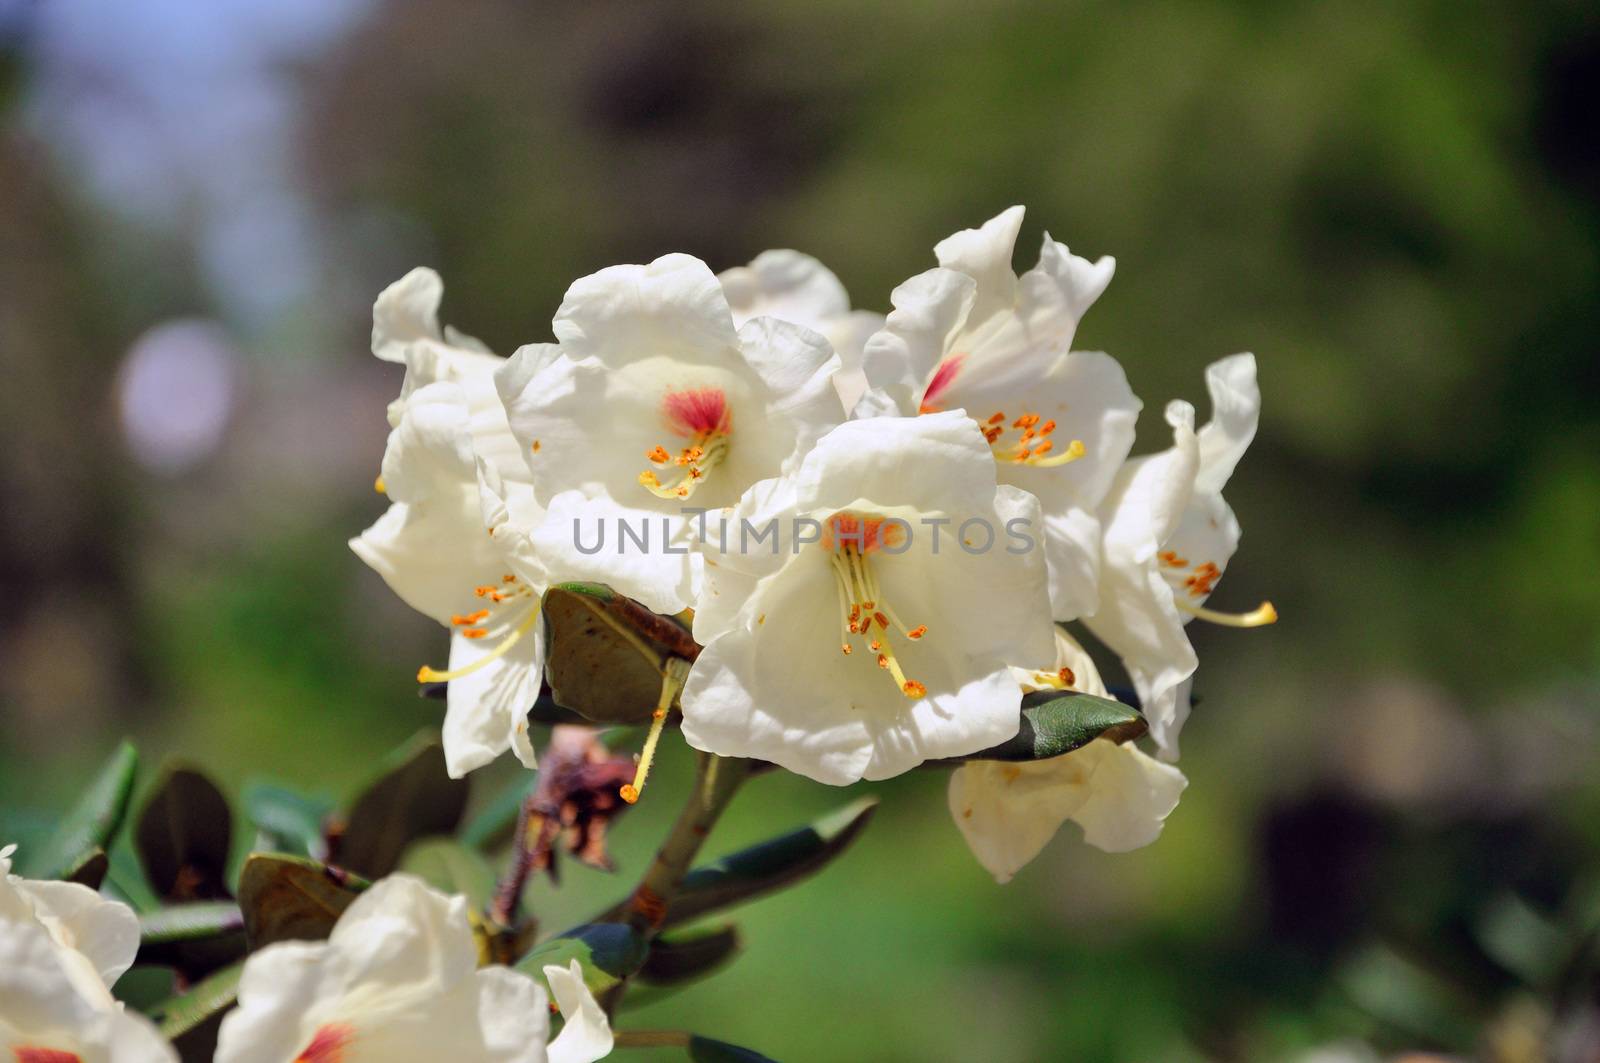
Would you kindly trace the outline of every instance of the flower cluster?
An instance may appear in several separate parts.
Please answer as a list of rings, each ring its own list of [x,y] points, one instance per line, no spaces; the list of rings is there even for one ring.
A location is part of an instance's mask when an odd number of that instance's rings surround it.
[[[980,861],[1003,882],[1035,855],[1066,818],[1079,822],[1089,843],[1116,851],[1151,842],[1186,782],[1174,765],[1197,661],[1184,627],[1194,617],[1244,627],[1272,621],[1271,606],[1236,615],[1207,608],[1241,534],[1222,490],[1255,432],[1259,405],[1253,355],[1232,355],[1207,370],[1212,418],[1197,430],[1194,407],[1176,400],[1164,409],[1170,447],[1130,459],[1141,403],[1111,355],[1072,349],[1078,323],[1112,280],[1113,259],[1086,260],[1046,235],[1036,265],[1018,276],[1011,262],[1024,211],[1019,206],[936,245],[936,265],[893,290],[887,317],[853,309],[841,283],[812,257],[776,250],[720,275],[687,254],[608,268],[573,283],[552,322],[553,341],[525,345],[505,359],[439,322],[440,278],[419,268],[383,292],[374,308],[373,353],[406,369],[378,484],[391,506],[352,546],[404,600],[451,631],[448,666],[422,668],[419,680],[448,684],[443,739],[450,773],[458,777],[509,750],[532,767],[529,719],[547,663],[540,599],[553,582],[594,581],[688,625],[700,649],[684,673],[669,668],[648,751],[673,708],[689,745],[720,756],[761,759],[832,785],[887,778],[929,761],[963,760],[950,781],[950,811]],[[1107,647],[1127,674],[1157,756],[1106,735],[1027,764],[973,756],[1016,739],[1030,690],[1108,696],[1094,661],[1061,625],[1076,622]]]
[[[549,1037],[551,1005],[544,987],[530,975],[501,966],[481,966],[464,897],[448,897],[409,875],[395,874],[373,885],[343,913],[326,942],[294,941],[267,946],[248,957],[238,984],[238,1004],[221,1023],[215,1056],[217,1063],[346,1063],[356,1060],[462,1059],[492,1063],[591,1063],[611,1053],[614,1038],[606,1015],[585,984],[577,962],[542,969],[565,1025],[553,1040]],[[0,850],[0,1054],[19,1063],[177,1063],[178,1054],[150,1021],[113,998],[111,988],[133,963],[140,944],[140,921],[131,908],[77,883],[27,880],[10,874],[13,846]]]

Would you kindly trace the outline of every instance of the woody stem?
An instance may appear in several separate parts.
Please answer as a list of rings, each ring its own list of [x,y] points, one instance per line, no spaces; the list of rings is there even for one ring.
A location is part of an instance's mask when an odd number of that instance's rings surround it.
[[[749,771],[750,761],[701,753],[697,763],[697,772],[689,799],[626,906],[626,921],[640,931],[651,933],[661,926],[691,864],[710,832]]]

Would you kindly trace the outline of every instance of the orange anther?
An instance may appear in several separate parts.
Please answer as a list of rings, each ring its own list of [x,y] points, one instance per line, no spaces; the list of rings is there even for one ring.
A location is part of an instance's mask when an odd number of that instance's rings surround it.
[[[889,666],[888,656],[884,654],[879,654],[877,658],[877,663],[880,668],[887,670]]]
[[[921,639],[925,635],[927,631],[926,625],[920,625],[908,632],[907,637],[913,640]]]
[[[1041,456],[1046,454],[1053,449],[1053,443],[1050,439],[1045,439],[1036,446],[1033,451],[1034,456]]]
[[[1039,434],[1043,435],[1047,435],[1054,431],[1057,423],[1053,420],[1049,420],[1039,427]]]
[[[902,686],[902,691],[907,697],[916,698],[922,697],[926,695],[926,687],[921,683],[917,681],[908,679]]]
[[[1005,420],[1005,414],[1002,412],[997,412],[989,418],[987,423],[990,425],[997,425],[1001,423]]]
[[[1068,667],[1063,666],[1058,673],[1058,678],[1064,683],[1070,686],[1075,683],[1075,673]]]
[[[658,464],[665,464],[671,460],[671,456],[664,447],[657,445],[647,453],[647,459]]]
[[[469,639],[479,639],[488,636],[488,630],[484,628],[470,628],[461,632],[462,636]]]
[[[874,612],[872,619],[876,621],[878,625],[888,631],[890,625],[888,619],[882,612]]]

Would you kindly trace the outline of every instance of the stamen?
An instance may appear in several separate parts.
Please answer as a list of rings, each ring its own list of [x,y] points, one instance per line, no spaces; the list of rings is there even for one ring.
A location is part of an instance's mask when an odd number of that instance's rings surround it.
[[[658,703],[652,714],[652,723],[644,744],[633,782],[619,787],[619,796],[630,805],[636,803],[641,795],[651,767],[658,743],[668,717],[672,703],[683,686],[688,674],[688,663],[678,658],[671,658],[667,662]]]
[[[504,655],[539,621],[541,615],[536,598],[527,586],[519,584],[504,593],[492,585],[484,585],[474,588],[475,595],[498,604],[511,599],[533,599],[525,615],[512,622],[511,617],[502,617],[505,622],[498,625],[480,626],[493,615],[490,609],[481,609],[469,614],[451,616],[452,626],[459,627],[463,638],[478,640],[500,637],[498,645],[483,657],[457,669],[437,669],[424,665],[417,672],[418,683],[450,681],[473,673]],[[507,575],[504,580],[509,584],[516,577]]]
[[[926,686],[906,676],[893,650],[890,635],[895,630],[912,641],[926,635],[926,625],[909,630],[884,599],[868,555],[892,539],[892,526],[879,519],[863,519],[849,513],[840,513],[829,519],[821,546],[829,551],[834,574],[841,621],[841,652],[846,655],[852,654],[851,636],[862,637],[879,668],[888,671],[904,695],[912,699],[926,696]]]
[[[1035,467],[1057,467],[1081,459],[1087,452],[1082,440],[1072,440],[1065,449],[1057,453],[1053,439],[1048,438],[1058,426],[1054,420],[1041,421],[1041,415],[1027,411],[1010,422],[1009,429],[1019,432],[1016,442],[1002,443],[1008,430],[1005,424],[1007,415],[999,410],[988,419],[983,432],[994,453],[996,460]]]
[[[381,494],[386,494],[386,485],[383,477],[380,475],[375,478],[374,485],[375,492]]]
[[[1252,628],[1274,624],[1278,619],[1278,614],[1270,601],[1264,601],[1256,609],[1246,613],[1228,613],[1193,605],[1175,596],[1175,603],[1179,609],[1203,620],[1220,625],[1241,628]]]

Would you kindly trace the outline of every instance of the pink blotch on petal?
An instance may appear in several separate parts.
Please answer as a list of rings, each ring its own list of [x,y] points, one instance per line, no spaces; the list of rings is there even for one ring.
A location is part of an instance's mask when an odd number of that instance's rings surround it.
[[[75,1053],[58,1049],[27,1047],[18,1047],[13,1049],[16,1063],[82,1063],[82,1058]]]
[[[728,432],[729,412],[725,394],[720,388],[705,387],[667,393],[663,400],[663,412],[670,426],[681,435],[692,438],[703,435]]]
[[[920,404],[919,412],[923,414],[937,412],[941,409],[939,401],[945,391],[951,386],[960,370],[966,356],[960,353],[944,360],[936,369],[926,389]]]
[[[354,1032],[349,1026],[340,1024],[329,1024],[318,1029],[309,1044],[296,1058],[295,1063],[341,1063],[346,1048],[353,1038]]]

